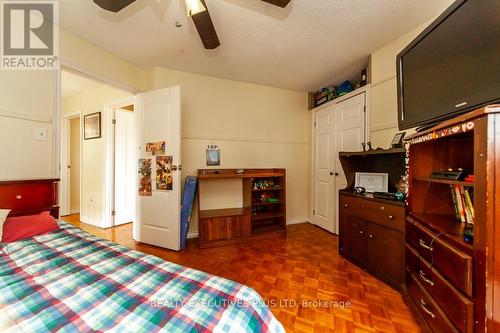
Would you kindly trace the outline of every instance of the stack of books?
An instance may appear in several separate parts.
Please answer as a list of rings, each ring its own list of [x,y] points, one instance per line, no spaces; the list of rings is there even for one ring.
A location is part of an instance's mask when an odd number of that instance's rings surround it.
[[[329,87],[323,88],[317,91],[315,95],[315,105],[316,107],[321,105],[327,102],[332,100],[337,97],[336,88],[335,86],[331,86],[333,87]]]
[[[457,220],[461,222],[470,224],[474,223],[474,218],[473,193],[473,188],[471,187],[460,185],[450,185],[451,189],[451,193],[454,205]]]

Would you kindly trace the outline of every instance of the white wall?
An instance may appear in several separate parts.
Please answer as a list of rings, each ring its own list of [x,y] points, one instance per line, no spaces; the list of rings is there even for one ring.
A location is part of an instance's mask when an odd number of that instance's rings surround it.
[[[55,105],[55,73],[50,71],[12,71],[0,70],[0,179],[44,177],[52,177],[55,173],[55,167],[52,161],[55,153],[53,143],[53,131],[52,124]],[[35,128],[45,128],[49,136],[47,141],[35,141]]]
[[[81,190],[81,221],[87,223],[101,227],[105,227],[104,207],[105,187],[105,140],[109,133],[106,133],[104,123],[104,106],[122,99],[132,96],[130,93],[104,85],[102,85],[78,94],[62,98],[62,114],[70,114],[80,110],[82,114],[82,120],[84,115],[102,111],[102,126],[101,138],[90,140],[83,140],[81,168],[82,173]]]
[[[149,85],[151,89],[180,85],[182,90],[182,154],[183,176],[196,174],[198,168],[206,168],[206,149],[208,144],[217,144],[221,150],[221,168],[286,168],[288,177],[287,200],[287,216],[289,221],[306,220],[310,214],[309,202],[310,194],[310,133],[311,127],[309,114],[307,93],[281,89],[160,68],[156,68],[149,73]],[[224,188],[213,187],[212,194],[223,191],[234,191],[227,200],[218,200],[216,207],[212,203],[211,208],[226,208],[240,202],[240,187],[236,186],[227,187],[221,184]],[[197,231],[197,216],[193,217],[190,231]]]

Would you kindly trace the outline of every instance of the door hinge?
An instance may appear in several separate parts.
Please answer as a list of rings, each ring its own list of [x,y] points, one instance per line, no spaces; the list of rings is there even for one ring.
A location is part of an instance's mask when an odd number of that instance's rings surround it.
[[[112,216],[116,216],[116,211],[113,210],[112,212]]]
[[[316,120],[314,123],[314,127],[316,127]]]
[[[315,215],[315,210],[313,210],[313,215]]]
[[[115,125],[116,125],[116,119],[112,119],[112,124]]]
[[[364,113],[366,113],[366,104],[364,107]]]

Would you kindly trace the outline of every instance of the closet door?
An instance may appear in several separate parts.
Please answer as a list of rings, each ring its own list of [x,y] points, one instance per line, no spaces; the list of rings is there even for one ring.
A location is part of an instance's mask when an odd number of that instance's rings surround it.
[[[366,142],[366,114],[365,110],[366,102],[366,95],[364,92],[360,94],[352,97],[335,105],[334,110],[334,127],[335,157],[334,161],[335,177],[335,198],[334,229],[337,234],[339,228],[338,191],[347,187],[347,181],[340,162],[339,156],[339,152],[345,151],[354,152],[363,150],[362,144]]]

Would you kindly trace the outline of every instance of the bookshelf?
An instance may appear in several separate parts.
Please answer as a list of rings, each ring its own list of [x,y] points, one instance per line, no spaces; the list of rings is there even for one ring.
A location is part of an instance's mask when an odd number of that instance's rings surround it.
[[[198,174],[199,246],[203,248],[227,245],[263,238],[279,237],[285,233],[286,227],[286,169],[199,169]],[[211,182],[229,179],[235,179],[242,182],[242,189],[243,207],[224,207],[220,209],[213,209],[205,210],[201,209],[205,194],[200,189],[200,185],[204,182]]]
[[[406,139],[408,193],[405,243],[406,253],[405,272],[406,276],[405,295],[408,303],[426,329],[433,332],[453,331],[466,332],[500,331],[500,308],[493,306],[500,297],[500,256],[499,252],[500,230],[495,226],[500,215],[498,167],[500,160],[500,105],[492,105],[454,118],[423,132],[417,133]],[[453,180],[432,178],[432,172],[450,169],[464,169],[466,175],[475,175],[465,179]],[[460,210],[464,213],[468,223],[464,223]],[[472,232],[473,239],[465,239]],[[456,200],[465,200],[462,204]]]

